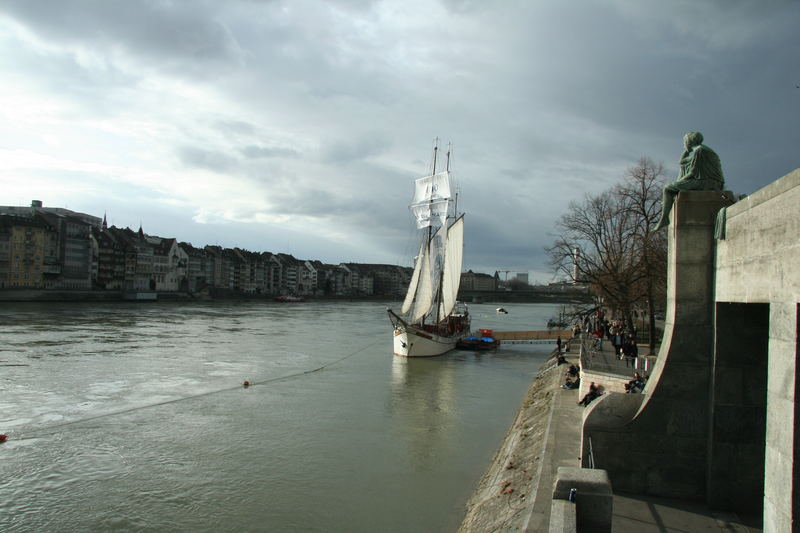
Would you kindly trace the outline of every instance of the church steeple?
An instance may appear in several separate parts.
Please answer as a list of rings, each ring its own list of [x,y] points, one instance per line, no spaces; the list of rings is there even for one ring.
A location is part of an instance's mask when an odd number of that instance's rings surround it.
[[[144,237],[144,233],[143,231],[141,222],[140,221],[140,226],[138,232],[138,236],[143,239]]]
[[[104,230],[108,229],[106,213],[104,211],[104,215],[102,225],[102,230]]]

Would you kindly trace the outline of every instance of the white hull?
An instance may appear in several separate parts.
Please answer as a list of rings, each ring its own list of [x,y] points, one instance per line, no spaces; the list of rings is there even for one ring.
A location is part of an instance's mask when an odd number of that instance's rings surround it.
[[[462,335],[450,336],[442,336],[422,331],[413,327],[399,325],[394,331],[394,354],[398,356],[411,357],[428,357],[441,355],[454,349],[457,342],[461,339]]]

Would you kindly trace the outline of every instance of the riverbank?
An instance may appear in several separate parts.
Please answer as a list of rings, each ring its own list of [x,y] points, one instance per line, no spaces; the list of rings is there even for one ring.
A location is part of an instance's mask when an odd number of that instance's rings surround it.
[[[232,290],[216,289],[211,291],[194,293],[186,292],[126,292],[114,290],[50,290],[28,289],[2,289],[0,293],[0,301],[7,302],[127,302],[135,301],[150,302],[166,302],[225,301],[233,300],[274,301],[277,295],[269,294],[244,293]],[[341,295],[324,295],[320,296],[304,296],[308,301],[383,301],[391,297],[384,295],[345,296]]]
[[[467,504],[466,515],[459,529],[459,533],[482,533],[488,531],[524,531],[529,528],[535,532],[541,524],[547,527],[552,496],[552,474],[559,465],[578,466],[579,424],[578,390],[562,390],[565,365],[557,366],[554,357],[544,365],[533,381],[501,446]],[[552,424],[555,416],[574,417],[576,424]],[[556,431],[574,431],[577,435],[556,435]],[[562,414],[563,409],[576,411]]]
[[[13,302],[41,302],[64,301],[87,302],[142,301],[196,301],[219,300],[261,300],[270,301],[276,298],[277,294],[247,293],[231,289],[214,288],[196,292],[180,291],[132,291],[89,289],[33,289],[5,288],[0,290],[0,301]],[[459,293],[459,300],[470,303],[484,303],[489,304],[506,303],[544,303],[566,305],[581,301],[579,292],[554,291],[550,292],[524,291],[483,291],[477,297],[467,293]],[[346,295],[302,295],[306,300],[339,301],[382,301],[396,299],[401,300],[403,295],[380,294]]]

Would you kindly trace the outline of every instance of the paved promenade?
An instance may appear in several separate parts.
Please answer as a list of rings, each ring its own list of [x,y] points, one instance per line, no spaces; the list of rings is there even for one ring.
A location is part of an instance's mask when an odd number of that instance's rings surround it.
[[[634,364],[633,360],[620,360],[618,356],[614,353],[613,345],[605,338],[602,344],[602,350],[593,349],[589,349],[587,355],[583,358],[585,367],[594,371],[603,372],[613,374],[620,376],[630,376],[637,371],[641,373],[645,372],[645,360],[647,360],[647,368],[646,373],[650,373],[654,364],[656,359],[655,355],[649,356],[646,355],[649,348],[646,344],[639,344],[638,349],[640,356],[638,359],[638,369]],[[579,342],[573,342],[573,350],[576,354],[579,349]]]
[[[568,365],[554,366],[550,363],[534,381],[517,418],[469,504],[467,515],[459,531],[465,533],[492,531],[524,531],[528,533],[548,532],[554,477],[559,466],[580,466],[580,445],[584,408],[578,405],[579,391],[560,388]],[[693,533],[697,532],[756,533],[762,529],[747,526],[733,514],[711,512],[705,505],[693,502],[614,493],[613,533]],[[615,361],[609,349],[598,360],[615,366],[622,376],[632,372],[623,361]],[[567,357],[568,363],[577,362],[577,345]]]
[[[583,407],[578,405],[579,395],[578,390],[558,389],[553,398],[552,415],[546,434],[546,441],[538,485],[539,489],[535,495],[533,509],[525,532],[532,532],[548,531],[553,488],[556,473],[559,466],[580,467],[580,447],[582,416]],[[562,376],[569,365],[562,365],[553,370]],[[577,357],[572,357],[567,360],[573,362],[577,361]],[[556,380],[557,384],[564,381],[563,377]]]
[[[761,532],[760,528],[746,525],[736,514],[713,512],[703,503],[635,495],[614,493],[613,533],[631,532],[653,533],[676,532],[711,532],[750,533]],[[580,429],[584,408],[576,405],[577,397],[574,392],[562,389],[562,394],[555,396],[557,416],[552,419],[551,432],[568,435],[577,433],[575,440],[579,455],[580,437]],[[644,357],[639,357],[639,369],[635,368],[631,361],[620,360],[613,352],[613,346],[607,339],[603,341],[602,350],[594,350],[584,360],[590,364],[592,370],[629,377],[636,371],[644,372]],[[555,461],[568,459],[565,455],[573,452],[572,445],[564,445],[556,453]],[[649,374],[655,361],[655,356],[648,356],[647,374]],[[639,345],[639,354],[646,354],[648,349],[647,345]],[[567,360],[577,359],[578,345],[573,345],[572,350],[577,354]],[[529,529],[528,531],[548,531],[544,529]],[[576,416],[572,407],[577,407],[578,411]],[[567,427],[566,431],[558,426]],[[538,486],[545,487],[543,482]]]

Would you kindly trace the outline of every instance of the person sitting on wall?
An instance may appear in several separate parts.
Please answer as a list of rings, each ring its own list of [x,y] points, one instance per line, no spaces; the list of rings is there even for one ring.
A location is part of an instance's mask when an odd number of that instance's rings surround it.
[[[579,375],[580,369],[577,365],[573,364],[571,364],[565,374],[566,376],[575,377]]]
[[[675,182],[664,187],[662,202],[662,211],[660,219],[652,231],[656,231],[667,226],[670,222],[669,215],[676,196],[681,190],[703,190],[720,191],[724,189],[724,179],[719,156],[710,148],[702,144],[704,138],[700,132],[688,132],[683,139],[685,149],[680,158],[680,169],[678,177]]]
[[[580,376],[573,380],[569,375],[566,379],[565,383],[561,386],[561,388],[569,390],[571,390],[579,388],[580,384]]]
[[[602,394],[601,387],[597,386],[594,381],[590,383],[589,391],[578,404],[579,405],[588,406],[591,402]]]
[[[625,384],[626,393],[639,393],[643,391],[645,385],[646,379],[641,376],[638,372],[635,372],[632,380]]]

